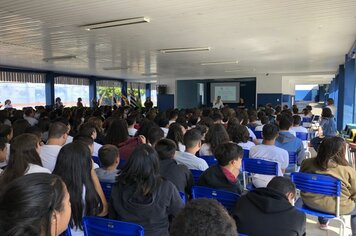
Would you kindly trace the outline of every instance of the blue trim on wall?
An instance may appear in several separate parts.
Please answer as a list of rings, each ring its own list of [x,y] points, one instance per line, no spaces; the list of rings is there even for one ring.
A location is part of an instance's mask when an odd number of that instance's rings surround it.
[[[337,129],[339,130],[343,129],[343,122],[344,108],[345,96],[344,98],[345,88],[345,70],[344,65],[340,65],[339,68],[339,72],[336,80],[338,88],[338,91],[337,102],[336,102],[338,110],[337,113]]]
[[[151,84],[146,84],[145,86],[145,90],[146,98],[149,97],[151,97]]]
[[[268,103],[271,103],[273,107],[274,106],[281,105],[283,97],[282,93],[261,93],[257,94],[257,100],[258,104],[264,105]]]
[[[45,91],[46,101],[46,105],[50,105],[53,106],[55,102],[54,93],[55,92],[54,85],[54,73],[50,72],[47,72],[45,76]]]
[[[344,101],[342,106],[343,112],[343,114],[342,127],[346,127],[344,126],[349,123],[353,123],[354,119],[355,97],[355,82],[356,78],[355,67],[355,59],[350,59],[345,63],[344,78],[344,92],[340,95],[344,98],[343,101]]]
[[[160,111],[165,111],[169,109],[174,109],[174,95],[172,94],[160,94],[162,95],[157,95],[157,106]]]

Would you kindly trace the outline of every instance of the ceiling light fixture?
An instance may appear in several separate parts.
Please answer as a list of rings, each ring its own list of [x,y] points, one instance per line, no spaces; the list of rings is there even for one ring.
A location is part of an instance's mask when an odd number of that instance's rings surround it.
[[[101,22],[97,23],[83,25],[79,26],[79,27],[84,29],[88,31],[92,30],[109,28],[114,27],[130,25],[135,24],[145,23],[149,23],[150,21],[150,19],[146,17],[136,17],[132,18],[129,18],[117,20]]]
[[[103,70],[125,70],[129,68],[127,67],[121,67],[117,66],[115,67],[103,67]]]
[[[209,51],[212,49],[209,47],[190,47],[186,48],[178,48],[162,49],[157,50],[162,53],[172,53],[189,52],[205,51]]]
[[[156,76],[160,74],[156,73],[143,73],[140,75],[145,76]]]
[[[66,55],[64,56],[60,56],[45,58],[43,58],[43,61],[47,62],[52,61],[60,61],[74,59],[77,57],[74,55]]]
[[[223,65],[234,64],[238,64],[238,63],[237,59],[236,61],[222,61],[206,62],[202,62],[201,64],[202,66],[213,65]]]

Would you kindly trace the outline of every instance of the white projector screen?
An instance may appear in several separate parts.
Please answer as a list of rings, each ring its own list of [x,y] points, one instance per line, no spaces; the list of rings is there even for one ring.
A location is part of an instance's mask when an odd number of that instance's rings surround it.
[[[240,83],[238,82],[233,82],[231,83],[212,83],[210,84],[211,90],[211,102],[215,102],[213,101],[218,97],[216,96],[221,96],[222,101],[225,103],[236,103],[239,101],[240,95]]]

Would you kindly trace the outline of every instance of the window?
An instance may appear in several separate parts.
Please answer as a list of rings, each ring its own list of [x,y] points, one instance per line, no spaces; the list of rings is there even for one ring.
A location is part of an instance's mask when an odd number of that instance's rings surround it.
[[[34,107],[35,106],[46,105],[45,88],[45,74],[39,73],[28,73],[16,72],[0,71],[0,99],[1,105],[4,105],[5,100],[10,99],[12,107],[17,108],[21,108],[30,106]]]
[[[60,97],[63,104],[68,107],[75,106],[76,106],[78,97],[82,98],[82,102],[84,106],[90,106],[89,95],[89,79],[61,76],[57,76],[59,77],[55,77],[55,86],[54,84],[55,92],[55,98]]]
[[[156,107],[157,105],[157,88],[156,84],[151,84],[151,89],[150,87],[151,91],[151,101],[153,102],[153,106]]]
[[[114,105],[114,100],[118,101],[119,102],[121,98],[122,94],[122,84],[120,81],[110,80],[101,80],[103,81],[98,81],[96,82],[97,90],[97,98],[99,101],[99,106],[102,105],[110,105],[110,106]]]
[[[127,96],[134,95],[137,101],[138,106],[141,107],[143,106],[141,105],[145,102],[146,98],[145,84],[137,83],[128,83],[127,94],[129,95]]]

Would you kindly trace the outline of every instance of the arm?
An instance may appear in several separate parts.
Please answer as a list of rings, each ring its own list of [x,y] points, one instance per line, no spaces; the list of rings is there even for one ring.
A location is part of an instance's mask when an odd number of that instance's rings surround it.
[[[106,216],[108,213],[108,204],[106,200],[105,196],[102,189],[98,178],[94,169],[93,167],[91,171],[91,176],[94,186],[95,189],[99,196],[101,200],[103,205],[103,209],[102,212],[97,216]],[[94,166],[93,164],[92,166]]]

